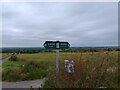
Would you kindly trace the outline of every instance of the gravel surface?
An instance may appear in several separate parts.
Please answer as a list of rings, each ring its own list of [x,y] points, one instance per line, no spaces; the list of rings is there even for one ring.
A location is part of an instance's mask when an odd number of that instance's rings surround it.
[[[41,87],[44,83],[45,82],[45,78],[41,79],[35,80],[26,81],[14,82],[2,82],[2,88],[30,88],[32,85],[32,88],[41,88]]]
[[[9,57],[10,58],[10,56],[1,60],[0,61],[0,65],[5,62],[8,61]]]

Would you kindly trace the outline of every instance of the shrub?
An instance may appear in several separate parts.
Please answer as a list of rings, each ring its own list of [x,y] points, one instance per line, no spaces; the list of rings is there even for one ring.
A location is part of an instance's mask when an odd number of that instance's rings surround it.
[[[18,59],[16,55],[12,55],[9,59],[11,61],[17,61]]]

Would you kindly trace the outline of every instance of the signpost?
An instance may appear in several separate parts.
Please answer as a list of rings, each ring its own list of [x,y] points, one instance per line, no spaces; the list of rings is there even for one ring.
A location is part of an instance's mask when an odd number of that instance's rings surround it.
[[[70,46],[71,45],[67,42],[53,41],[47,41],[42,45],[47,49],[57,50],[56,51],[56,75],[58,78],[59,68],[59,58],[60,58],[59,54],[59,50],[62,49],[68,49]]]
[[[54,41],[47,41],[44,43],[44,47],[47,49],[68,49],[70,46],[71,45],[67,42]]]

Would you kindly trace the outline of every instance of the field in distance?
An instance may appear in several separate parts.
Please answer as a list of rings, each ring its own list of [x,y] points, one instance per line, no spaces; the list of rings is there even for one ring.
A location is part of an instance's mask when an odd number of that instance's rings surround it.
[[[48,78],[48,79],[43,87],[47,88],[51,87],[53,88],[58,87],[58,88],[62,87],[66,88],[71,87],[77,88],[75,87],[84,88],[101,87],[114,88],[118,88],[118,75],[119,77],[118,70],[118,51],[110,51],[105,52],[101,51],[102,52],[84,52],[86,53],[80,52],[61,52],[60,55],[60,66],[59,81],[57,81],[55,77],[56,75],[56,54],[55,52],[45,53],[27,54],[17,54],[15,55],[16,59],[14,61],[10,59],[10,60],[4,63],[3,62],[2,69],[3,67],[2,73],[3,75],[2,80],[5,81],[21,81],[28,80],[39,79],[44,77]],[[75,61],[74,66],[75,72],[71,75],[67,74],[65,71],[64,64],[64,60],[73,60]]]

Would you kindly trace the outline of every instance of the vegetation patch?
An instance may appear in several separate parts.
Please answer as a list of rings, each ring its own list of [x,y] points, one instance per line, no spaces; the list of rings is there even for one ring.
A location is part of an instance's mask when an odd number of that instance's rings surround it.
[[[17,61],[18,59],[16,55],[12,55],[9,59],[11,61]]]
[[[118,52],[100,52],[94,53],[96,52],[90,53],[91,52],[87,53],[79,53],[71,55],[72,56],[68,58],[70,59],[73,60],[76,60],[74,65],[75,71],[73,74],[68,74],[65,70],[64,65],[65,64],[61,63],[59,77],[57,78],[53,78],[56,77],[55,72],[50,75],[48,79],[47,81],[46,79],[45,86],[44,84],[43,88],[102,88],[119,88],[118,77],[119,77],[118,70],[118,55],[117,57]],[[108,70],[112,68],[110,67],[115,67],[110,70]],[[112,70],[114,69],[114,71]]]
[[[0,60],[1,60],[9,56],[9,53],[0,53]]]
[[[60,54],[60,68],[59,77],[57,80],[56,75],[56,63],[55,52],[51,53],[47,53],[29,54],[19,54],[15,57],[17,57],[17,61],[11,60],[7,62],[3,63],[3,81],[15,81],[28,80],[39,79],[44,77],[48,78],[46,81],[44,86],[42,87],[45,88],[97,88],[101,87],[114,88],[118,88],[118,52],[116,51],[111,51],[107,52],[84,52],[86,53],[80,52],[67,52],[63,53],[62,51]],[[74,66],[74,73],[70,75],[65,71],[64,64],[64,60],[73,60],[75,61]],[[114,67],[115,69],[111,68]]]
[[[11,61],[7,61],[9,62],[6,62],[3,64],[3,68],[4,67],[2,71],[3,71],[2,74],[2,80],[5,81],[19,81],[30,80],[39,79],[45,77],[46,77],[46,76],[48,72],[43,66],[43,65],[40,66],[39,64],[39,66],[35,64],[33,64],[30,62],[27,63],[22,61],[15,61],[17,62]]]

